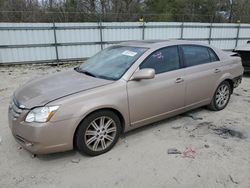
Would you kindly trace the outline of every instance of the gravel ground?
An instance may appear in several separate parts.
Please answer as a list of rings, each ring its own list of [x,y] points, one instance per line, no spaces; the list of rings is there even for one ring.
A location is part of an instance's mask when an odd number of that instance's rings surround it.
[[[250,115],[250,75],[244,76],[242,84],[236,89],[227,108],[219,112],[212,112],[202,108],[129,132],[122,136],[115,147],[109,152],[101,156],[91,157],[84,156],[75,151],[46,155],[42,155],[35,157],[21,147],[14,140],[8,127],[7,112],[10,97],[14,90],[29,79],[37,76],[50,74],[71,68],[76,65],[69,64],[58,66],[30,65],[8,66],[0,67],[0,157],[0,188],[24,187],[29,188],[44,187],[48,188],[57,187],[65,188],[72,187],[137,187],[149,188],[157,187],[250,187]],[[167,154],[175,149],[183,154]]]

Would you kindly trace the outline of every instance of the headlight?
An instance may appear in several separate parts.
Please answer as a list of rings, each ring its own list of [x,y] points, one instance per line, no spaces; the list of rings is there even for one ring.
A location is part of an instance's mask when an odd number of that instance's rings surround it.
[[[54,114],[55,112],[59,107],[60,106],[51,106],[47,107],[39,107],[35,108],[29,112],[27,116],[26,117],[25,121],[28,122],[45,122],[49,121]]]

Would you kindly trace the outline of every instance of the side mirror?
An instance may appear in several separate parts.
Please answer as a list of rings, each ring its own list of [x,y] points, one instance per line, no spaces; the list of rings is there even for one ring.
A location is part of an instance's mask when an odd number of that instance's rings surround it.
[[[150,68],[144,68],[146,69],[142,69],[134,73],[134,74],[131,80],[136,80],[149,79],[153,79],[155,76],[155,70]]]
[[[246,42],[248,43],[246,44],[250,44],[250,40]]]

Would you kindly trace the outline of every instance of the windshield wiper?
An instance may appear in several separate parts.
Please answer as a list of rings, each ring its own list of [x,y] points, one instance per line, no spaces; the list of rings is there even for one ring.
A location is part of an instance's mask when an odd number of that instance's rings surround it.
[[[85,70],[81,70],[79,67],[75,67],[74,70],[80,73],[81,73],[94,77],[98,77],[92,73],[89,72]]]

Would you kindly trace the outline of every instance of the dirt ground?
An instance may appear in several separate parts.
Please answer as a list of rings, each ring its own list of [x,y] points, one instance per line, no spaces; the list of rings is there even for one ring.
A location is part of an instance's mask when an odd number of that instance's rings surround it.
[[[242,84],[235,91],[227,108],[219,112],[211,112],[204,108],[198,109],[179,116],[134,130],[122,136],[115,147],[109,152],[101,156],[91,157],[84,156],[75,151],[33,157],[30,153],[23,149],[14,140],[8,127],[7,112],[10,97],[14,90],[29,79],[41,75],[45,75],[69,69],[73,65],[65,65],[57,67],[36,65],[21,65],[23,66],[0,67],[0,184],[0,188],[24,187],[29,188],[44,187],[48,188],[57,187],[64,188],[91,187],[141,187],[145,188],[160,187],[219,187],[250,187],[250,75],[244,76]],[[168,149],[173,148],[179,150],[183,154],[168,154]]]

